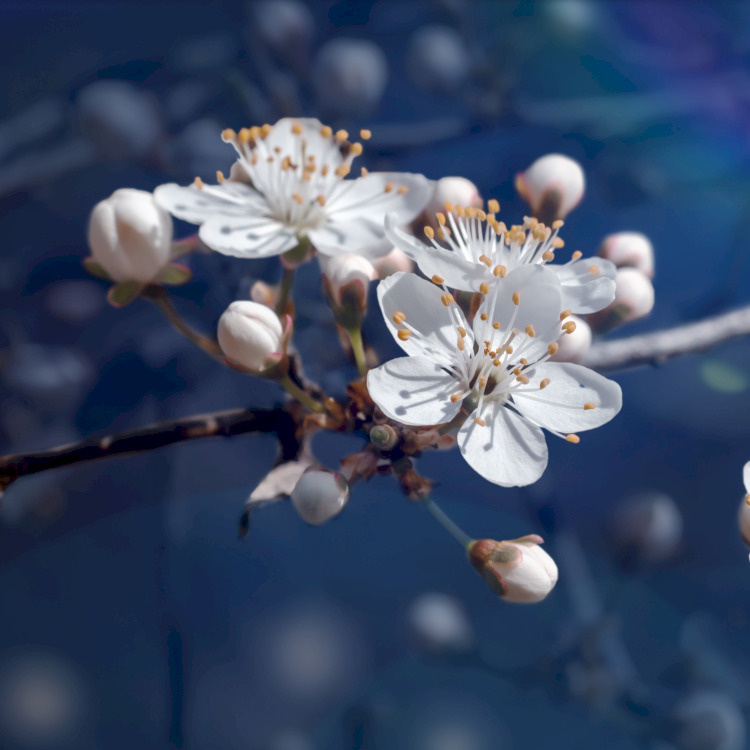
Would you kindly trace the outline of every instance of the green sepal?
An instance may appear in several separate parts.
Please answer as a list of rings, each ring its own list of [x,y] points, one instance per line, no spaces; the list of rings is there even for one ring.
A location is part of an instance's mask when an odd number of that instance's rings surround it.
[[[96,261],[91,257],[87,257],[83,259],[82,263],[86,271],[91,275],[97,278],[109,281],[113,280],[112,279],[102,265]]]
[[[177,263],[169,263],[156,277],[155,282],[172,286],[178,286],[187,283],[192,277],[192,271],[187,267]]]
[[[107,294],[107,300],[112,307],[120,308],[127,305],[140,295],[144,287],[144,283],[133,281],[115,283],[109,290]]]

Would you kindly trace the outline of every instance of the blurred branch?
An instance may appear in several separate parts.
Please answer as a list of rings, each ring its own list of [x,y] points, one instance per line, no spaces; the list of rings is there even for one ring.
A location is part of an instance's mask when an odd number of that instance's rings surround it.
[[[288,409],[283,407],[272,409],[236,409],[159,422],[143,428],[87,439],[41,452],[12,454],[0,457],[0,491],[4,490],[13,482],[21,477],[64,466],[106,458],[151,450],[191,440],[222,436],[227,437],[249,433],[275,433],[281,448],[281,461],[295,460],[299,452],[301,444],[297,436],[298,420],[290,410],[293,406]]]
[[[619,370],[646,365],[657,365],[677,356],[702,352],[725,341],[750,334],[750,306],[741,309],[699,321],[656,332],[595,344],[581,363],[586,366],[599,371]]]

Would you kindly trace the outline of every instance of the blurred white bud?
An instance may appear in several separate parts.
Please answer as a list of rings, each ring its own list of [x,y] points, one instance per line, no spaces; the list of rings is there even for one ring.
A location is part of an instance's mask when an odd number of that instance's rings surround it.
[[[315,25],[312,15],[305,4],[299,0],[259,0],[249,5],[255,30],[263,42],[272,50],[284,58],[301,50],[307,50],[315,32]]]
[[[277,304],[279,293],[279,288],[275,285],[270,285],[261,280],[256,280],[251,285],[249,291],[249,296],[252,301],[263,305],[270,308],[274,308]]]
[[[404,252],[399,249],[394,247],[390,252],[385,255],[375,259],[372,262],[379,279],[382,280],[395,273],[400,272],[413,272],[415,267],[414,263]]]
[[[485,539],[472,542],[468,549],[470,561],[490,587],[502,598],[511,603],[535,603],[544,599],[554,587],[558,578],[558,571],[555,561],[539,546],[544,540],[536,535],[529,535],[518,539],[507,541],[498,541]]]
[[[721,692],[705,689],[694,693],[679,703],[674,712],[674,718],[677,723],[677,730],[674,738],[675,744],[679,750],[745,750],[746,726],[742,711],[733,698]]]
[[[640,319],[649,314],[653,308],[655,300],[655,294],[652,282],[646,275],[636,268],[626,267],[617,270],[616,279],[615,299],[608,307],[589,316],[588,320],[594,330],[601,332],[612,330],[620,325]]]
[[[738,521],[740,533],[745,542],[750,546],[750,461],[743,467],[743,477],[746,494],[741,503],[738,513]]]
[[[327,116],[332,118],[359,117],[371,114],[379,105],[386,87],[388,72],[387,58],[381,49],[371,41],[360,39],[336,38],[326,43],[319,51],[314,61],[311,75],[319,106]]]
[[[407,74],[416,85],[426,90],[441,93],[450,93],[455,91],[467,81],[471,68],[470,55],[463,38],[455,29],[447,26],[432,24],[420,28],[411,38],[407,52],[406,63]]]
[[[151,282],[169,262],[173,228],[171,216],[155,202],[151,193],[137,189],[124,188],[115,191],[110,197],[98,203],[91,212],[88,230],[88,240],[94,261],[102,266],[109,276],[117,282],[134,281],[145,283]]]
[[[537,159],[526,171],[516,174],[516,188],[520,195],[530,206],[535,217],[548,224],[554,220],[563,218],[579,204],[585,192],[585,178],[582,168],[575,160],[560,154],[550,154]]]
[[[677,505],[668,495],[654,491],[648,491],[631,496],[621,503],[614,515],[612,529],[614,543],[623,562],[630,564],[646,563],[653,564],[662,562],[673,556],[678,549],[682,539],[683,521],[682,515]]]
[[[635,232],[620,232],[605,237],[597,255],[612,262],[618,267],[634,267],[649,277],[654,277],[654,256],[652,244],[645,235]]]
[[[350,493],[349,486],[346,480],[341,474],[322,469],[310,469],[302,475],[291,494],[291,500],[296,510],[303,520],[312,525],[320,525],[338,515],[347,503]]]
[[[470,206],[479,208],[483,206],[482,198],[476,185],[465,177],[443,177],[436,182],[433,196],[423,211],[434,218],[434,214],[438,212],[445,212],[445,202],[464,207]]]
[[[236,301],[231,303],[219,320],[217,336],[220,347],[231,363],[255,374],[266,374],[284,358],[285,343],[282,324],[275,312],[264,305],[250,301]]]
[[[592,333],[591,328],[586,321],[574,315],[571,315],[566,318],[566,322],[571,321],[575,323],[575,327],[572,332],[562,336],[558,341],[558,349],[553,359],[557,361],[570,362],[576,363],[581,361],[587,353],[592,343]]]
[[[331,257],[320,256],[323,292],[339,324],[346,328],[361,325],[361,320],[367,305],[367,296],[370,281],[376,278],[375,267],[365,258],[352,252]]]
[[[144,157],[155,147],[162,135],[161,116],[156,99],[149,93],[124,80],[100,80],[85,87],[76,97],[76,103],[83,127],[102,156],[107,159],[124,160]]]
[[[413,601],[408,610],[407,619],[410,631],[419,645],[431,651],[459,653],[468,651],[473,647],[475,640],[474,632],[461,602],[453,597],[440,593],[424,593]]]

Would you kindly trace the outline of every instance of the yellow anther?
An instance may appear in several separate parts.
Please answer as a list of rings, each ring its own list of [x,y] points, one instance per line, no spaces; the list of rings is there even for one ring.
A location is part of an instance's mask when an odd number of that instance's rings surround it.
[[[479,417],[474,417],[474,422],[478,425],[484,427],[486,424],[485,420]]]
[[[552,222],[552,228],[554,229],[558,229],[564,226],[564,221],[560,219],[558,219]]]
[[[465,343],[463,339],[459,337],[457,340],[457,346],[460,351],[463,351],[465,347]]]
[[[480,317],[482,321],[486,321],[488,319],[488,315],[485,311],[485,313],[481,313]]]
[[[321,176],[326,177],[329,172],[329,166],[328,164],[324,164],[321,168]]]
[[[325,138],[329,138],[332,134],[333,132],[331,127],[326,125],[325,125],[321,127],[320,132],[321,136]]]
[[[277,146],[273,149],[277,155],[281,153],[281,147]]]
[[[583,254],[581,251],[576,251],[571,255],[571,260],[575,261],[581,258]]]
[[[750,494],[747,494],[745,500],[746,504],[749,505],[750,505]]]
[[[386,193],[390,193],[394,188],[394,183],[392,182],[387,182],[384,188],[384,192]]]
[[[500,329],[500,324],[498,321],[494,321],[492,324],[493,329],[498,330]]]
[[[512,296],[512,300],[513,302],[516,306],[520,305],[520,291],[515,291]]]
[[[562,327],[562,329],[566,331],[567,334],[572,334],[576,329],[576,325],[574,321],[569,321],[565,323],[564,323]]]
[[[452,294],[448,292],[441,295],[441,301],[446,307],[449,306],[455,302],[455,300]]]
[[[499,212],[500,208],[499,202],[495,199],[491,199],[487,201],[487,211],[490,213],[495,213]]]
[[[427,225],[424,229],[424,233],[427,237],[428,239],[433,240],[435,235],[435,232],[433,228]]]
[[[493,365],[496,367],[500,366],[501,362],[500,363],[500,359],[494,359],[493,361]]]
[[[303,199],[301,195],[297,193],[295,193],[291,196],[294,201],[301,205],[303,203]]]
[[[326,198],[323,194],[319,194],[315,199],[321,206],[325,206],[326,202]]]
[[[461,326],[458,326],[457,329],[458,332],[461,337],[465,337],[467,334],[467,332],[465,328]]]
[[[372,136],[372,132],[368,129],[364,129],[360,130],[360,137],[364,140],[369,140]]]
[[[545,388],[549,385],[550,381],[550,379],[549,378],[545,378],[540,381],[540,386],[539,384],[540,389],[544,389]]]
[[[222,131],[221,136],[222,140],[226,142],[235,140],[237,136],[236,132],[232,128],[227,128]]]
[[[400,186],[397,190],[397,194],[402,195],[406,194],[409,190],[408,186],[403,185],[405,186]]]
[[[336,132],[335,137],[338,142],[343,142],[347,140],[349,135],[347,131],[343,129],[341,129]]]
[[[571,310],[567,309],[567,310],[562,311],[559,316],[561,322],[562,321],[571,315]]]
[[[504,278],[506,274],[507,270],[505,266],[501,265],[497,265],[493,270],[493,275],[500,278]]]
[[[591,410],[595,408],[596,404],[593,402],[588,402],[583,405],[584,410]]]
[[[522,370],[523,369],[519,366],[518,366],[512,370],[513,374],[517,376],[521,374]]]
[[[509,345],[505,347],[505,352],[510,355],[511,354],[512,354],[514,350],[512,346]]]
[[[490,267],[492,266],[492,262],[490,258],[488,256],[484,255],[480,255],[479,257],[479,261],[483,263],[487,266]]]
[[[268,156],[266,160],[268,163],[272,163],[274,160],[273,156]]]
[[[527,359],[525,358],[521,358],[519,361],[521,365],[526,366],[528,363]]]
[[[218,169],[216,173],[217,181],[219,184],[223,183],[225,181],[225,177],[222,171]]]
[[[251,163],[254,167],[257,163],[259,158],[257,152],[253,152],[252,155],[251,159]]]
[[[553,247],[557,249],[564,247],[565,243],[563,239],[559,237],[555,237],[555,238],[552,242]]]
[[[348,164],[342,164],[336,168],[335,173],[338,176],[343,178],[347,176],[351,170]]]
[[[444,278],[436,274],[431,277],[431,281],[437,285],[442,285],[444,282]]]
[[[481,388],[485,388],[487,383],[487,377],[485,376],[480,376],[479,381],[479,387]]]
[[[404,341],[404,342],[408,340],[411,335],[411,331],[407,329],[399,329],[398,334],[397,333],[399,340]]]
[[[359,156],[363,153],[363,147],[361,143],[352,143],[349,149],[349,154],[353,155],[354,157]]]
[[[204,185],[203,181],[200,177],[196,176],[194,180],[194,182],[195,186],[199,189],[203,189]]]
[[[260,128],[260,135],[264,138],[268,136],[272,131],[273,127],[268,123],[264,123]]]
[[[393,314],[392,319],[395,324],[400,325],[406,320],[406,315],[402,312],[398,311]]]
[[[303,131],[303,130],[302,126],[298,123],[294,123],[291,129],[293,134],[297,135],[301,135]]]
[[[449,202],[444,202],[444,207],[446,211],[446,212],[450,213],[454,211],[454,204],[453,204]]]
[[[581,443],[580,442],[580,437],[577,435],[572,433],[567,435],[565,439],[569,442],[575,444]]]
[[[475,213],[474,216],[483,222],[487,219],[487,214],[481,209],[475,209]]]
[[[596,265],[592,265],[588,267],[589,272],[596,277],[600,276],[600,270]]]
[[[459,393],[455,393],[450,396],[450,402],[455,403],[461,399],[463,394]]]
[[[559,348],[558,344],[555,342],[553,342],[548,345],[547,349],[550,356],[554,356],[557,352]]]
[[[524,374],[519,374],[516,378],[516,380],[524,384],[524,385],[528,385],[530,381],[529,380],[528,376]]]
[[[526,334],[530,337],[534,337],[536,334],[533,325],[528,325],[525,329]]]
[[[479,287],[479,290],[481,294],[485,295],[489,294],[490,288],[488,283],[486,282],[482,282]]]
[[[465,218],[466,214],[464,207],[463,207],[459,205],[455,207],[455,209],[456,213],[459,218]]]
[[[555,256],[550,250],[546,251],[542,254],[542,259],[546,262],[550,262],[554,261]]]

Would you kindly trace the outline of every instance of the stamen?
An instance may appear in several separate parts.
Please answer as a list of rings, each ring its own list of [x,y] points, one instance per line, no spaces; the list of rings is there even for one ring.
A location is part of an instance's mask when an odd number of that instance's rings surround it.
[[[392,182],[387,182],[384,188],[384,192],[386,193],[390,193],[394,188],[394,183]]]
[[[326,198],[323,194],[319,194],[315,199],[321,206],[325,206],[326,202]]]
[[[455,403],[461,399],[462,399],[463,395],[462,393],[455,393],[450,396],[450,402]]]
[[[295,193],[291,196],[293,200],[294,200],[300,205],[304,202],[302,196],[297,193]]]
[[[584,410],[590,410],[595,408],[596,404],[593,402],[588,402],[583,405]]]
[[[488,313],[481,313],[480,317],[482,321],[486,321],[488,318]]]
[[[411,335],[411,331],[407,329],[399,329],[398,334],[397,333],[399,340],[404,341],[404,342],[408,340]]]
[[[588,267],[589,272],[596,277],[600,276],[600,270],[596,265],[592,265]]]
[[[559,348],[558,344],[555,342],[553,342],[548,345],[547,349],[550,356],[554,356],[557,352]]]
[[[504,278],[506,274],[507,270],[505,266],[501,265],[497,265],[493,270],[493,275],[500,278]]]
[[[486,424],[485,420],[479,417],[474,417],[474,422],[478,425],[483,427],[487,425]]]
[[[406,194],[409,190],[408,186],[400,186],[397,190],[397,194],[402,195]]]
[[[443,304],[447,307],[455,302],[453,295],[447,292],[441,295],[441,300]]]
[[[530,381],[529,380],[528,376],[524,375],[526,374],[520,373],[522,374],[517,375],[516,380],[524,384],[524,385],[528,385]]]
[[[571,259],[573,261],[575,261],[581,258],[583,254],[581,251],[576,251],[572,254]]]
[[[457,338],[457,346],[460,351],[463,351],[465,347],[465,343],[463,339],[463,338],[458,337],[460,338]]]
[[[489,213],[495,213],[499,212],[500,208],[499,202],[495,199],[491,199],[487,201],[487,209]]]
[[[204,184],[200,177],[196,176],[194,180],[195,187],[196,186],[199,190],[204,188]]]
[[[392,318],[393,322],[397,325],[401,325],[406,319],[405,313],[397,311],[393,314]]]
[[[349,165],[345,164],[341,164],[340,166],[336,168],[335,173],[338,176],[344,178],[350,173],[351,169]]]
[[[486,282],[482,282],[480,285],[479,290],[481,294],[485,295],[489,294],[490,288],[489,289],[489,284]]]
[[[553,220],[552,227],[554,229],[558,229],[564,226],[564,222],[562,219],[558,219],[554,221]]]
[[[427,225],[424,229],[424,234],[429,238],[427,239],[433,240],[434,238],[435,233],[433,228],[428,226]]]
[[[577,435],[572,433],[565,436],[566,440],[571,443],[576,444],[580,443],[580,437]]]
[[[223,183],[225,181],[225,177],[222,171],[218,169],[216,173],[217,181],[219,184]]]
[[[562,329],[566,331],[567,334],[572,334],[576,329],[576,325],[574,321],[567,321],[562,327]]]
[[[520,291],[515,291],[512,296],[512,300],[513,302],[516,306],[520,305]]]
[[[446,219],[445,215],[441,212],[437,212],[436,214],[436,218],[438,222],[441,226],[445,226],[446,220]]]
[[[362,140],[369,140],[372,136],[372,134],[370,130],[366,129],[362,129],[361,131],[360,129],[360,138],[362,138]]]
[[[433,275],[431,279],[433,283],[437,285],[441,285],[444,283],[444,279],[436,274],[434,275]],[[431,229],[428,226],[425,230],[425,233],[427,229]],[[428,237],[430,236],[428,233]]]
[[[483,254],[479,256],[479,261],[483,263],[489,267],[492,267],[492,262],[488,256],[487,258],[487,256]]]
[[[461,337],[466,337],[467,333],[466,329],[462,326],[458,326],[457,329],[458,332]]]
[[[325,125],[320,128],[320,133],[322,137],[327,138],[331,137],[331,136],[333,132],[331,127],[326,125]]]
[[[540,383],[539,387],[542,389],[546,388],[550,383],[551,382],[549,378],[544,378]]]
[[[221,137],[224,142],[234,141],[237,137],[236,132],[230,128],[222,130]]]
[[[551,251],[547,250],[542,255],[542,259],[546,262],[550,262],[554,261],[555,255]]]
[[[553,247],[557,249],[563,248],[565,245],[565,243],[563,239],[559,237],[555,237],[552,242]]]
[[[369,172],[366,167],[361,167],[361,176],[364,177],[368,175],[369,173]]]
[[[571,310],[565,310],[560,313],[560,321],[564,321],[563,320],[571,315]]]
[[[272,130],[272,126],[270,124],[266,123],[261,126],[260,130],[261,134],[262,137],[265,138],[270,134]]]
[[[525,332],[526,332],[528,336],[533,338],[535,335],[535,330],[533,326],[534,325],[529,325],[525,328]]]
[[[336,132],[335,137],[338,142],[343,142],[347,140],[349,135],[347,131],[343,129],[341,129]]]
[[[352,143],[349,149],[349,154],[355,157],[360,156],[363,152],[363,147],[361,143]]]
[[[500,329],[500,324],[498,321],[494,321],[492,325],[493,329],[498,330]]]

